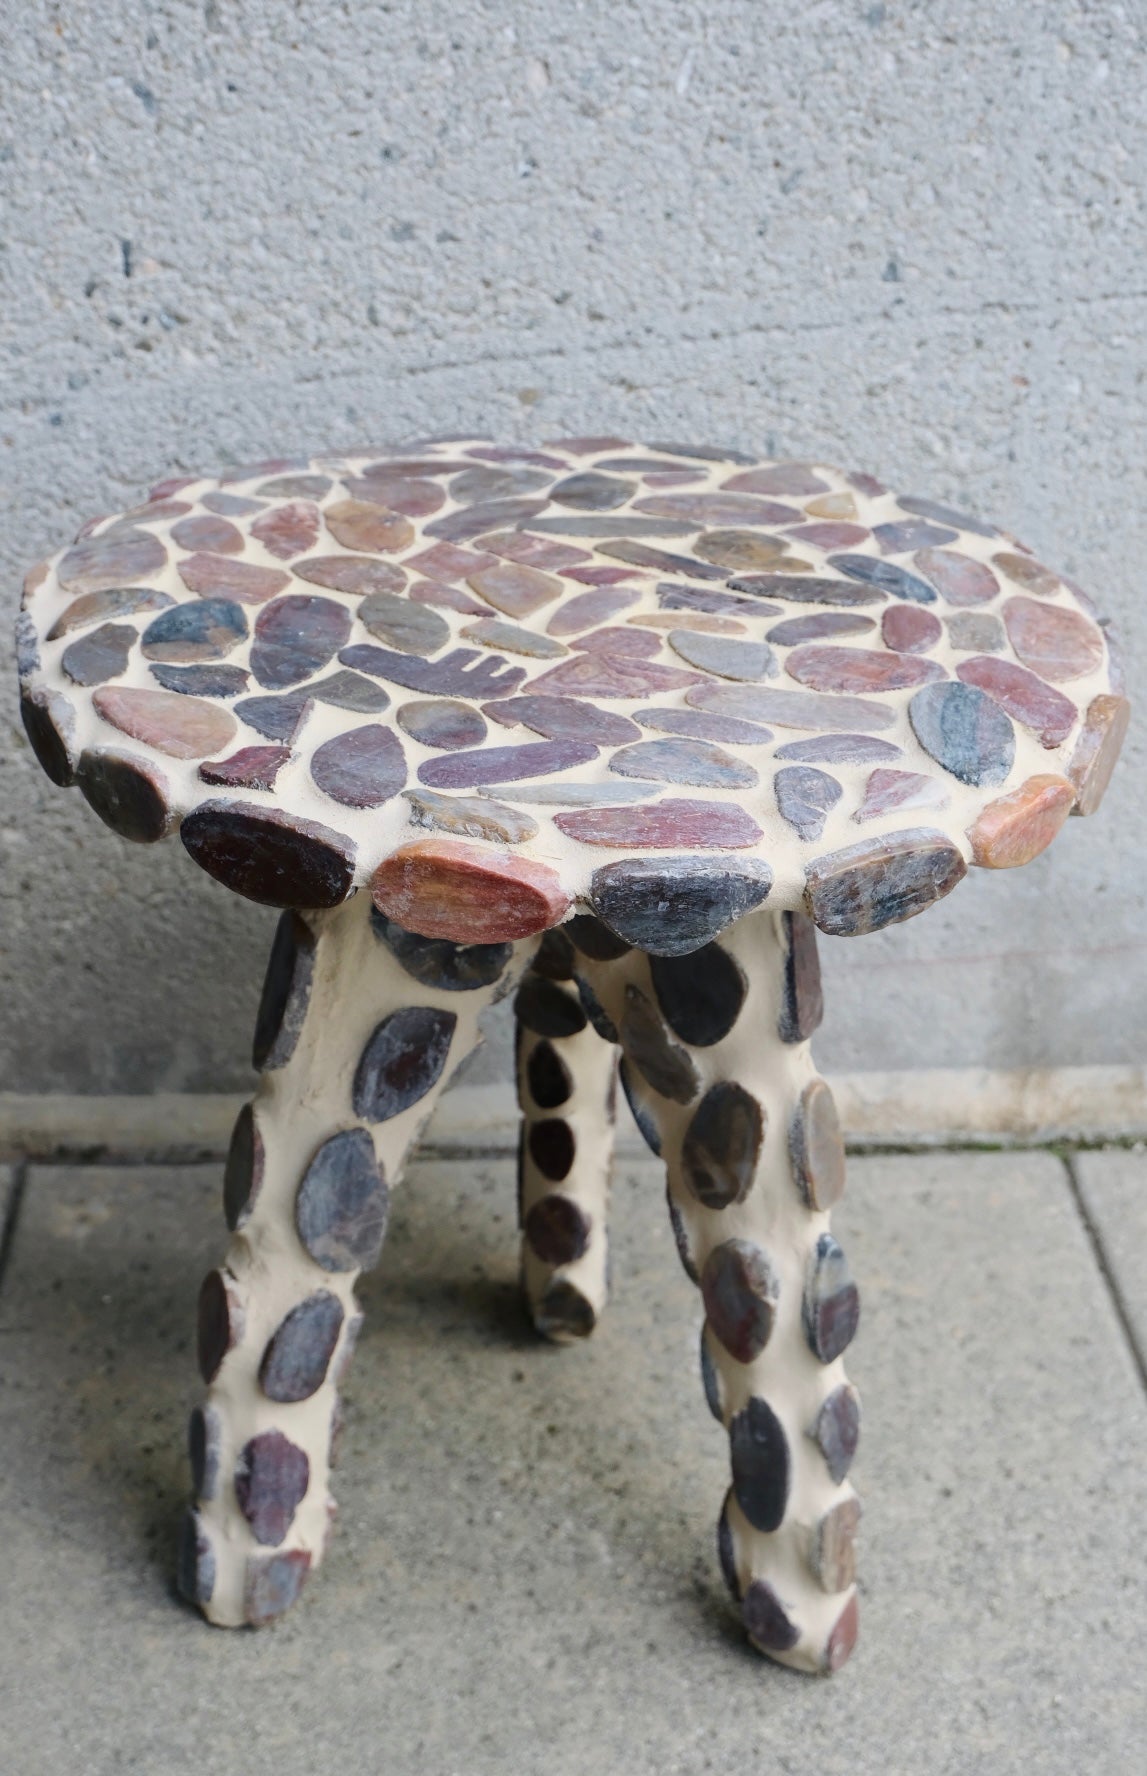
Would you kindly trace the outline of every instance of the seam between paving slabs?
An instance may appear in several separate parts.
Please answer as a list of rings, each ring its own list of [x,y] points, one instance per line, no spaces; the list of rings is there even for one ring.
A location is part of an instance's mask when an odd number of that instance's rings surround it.
[[[1100,1231],[1089,1211],[1079,1178],[1074,1149],[1054,1148],[1055,1152],[1061,1161],[1076,1211],[1138,1375],[1141,1388],[1147,1395],[1147,1354],[1142,1347],[1113,1271],[1108,1261],[1106,1248]]]

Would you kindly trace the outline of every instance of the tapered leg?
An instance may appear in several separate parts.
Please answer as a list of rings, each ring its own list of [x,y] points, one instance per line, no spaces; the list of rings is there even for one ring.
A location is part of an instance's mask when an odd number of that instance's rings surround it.
[[[519,1215],[522,1231],[522,1275],[528,1303],[537,1329],[555,1342],[568,1342],[591,1334],[608,1294],[608,1205],[612,1164],[617,1061],[616,1034],[587,993],[579,994],[575,978],[575,951],[568,926],[547,933],[517,993],[517,1088],[523,1118],[519,1154]],[[574,919],[572,928],[583,935],[592,921]],[[600,927],[607,943],[615,941]]]
[[[462,946],[412,936],[377,913],[361,893],[330,913],[283,915],[272,952],[255,1036],[255,1061],[263,1073],[259,1092],[238,1118],[225,1171],[224,1207],[232,1238],[224,1263],[206,1278],[200,1295],[198,1345],[208,1399],[192,1416],[190,1437],[195,1503],[185,1522],[180,1555],[179,1588],[217,1625],[262,1624],[290,1607],[308,1573],[321,1562],[335,1508],[327,1486],[338,1388],[361,1324],[353,1290],[357,1274],[378,1260],[386,1228],[389,1192],[450,1074],[476,1043],[479,1011],[514,984],[533,944]]]
[[[718,1524],[721,1565],[754,1645],[784,1663],[806,1671],[833,1671],[849,1657],[858,1631],[853,1542],[861,1508],[847,1477],[859,1434],[859,1401],[844,1374],[842,1354],[856,1331],[859,1303],[844,1254],[829,1230],[828,1210],[844,1189],[844,1148],[830,1092],[816,1074],[807,1042],[821,1015],[814,929],[801,914],[750,913],[703,950],[673,959],[630,952],[618,961],[578,957],[578,971],[616,1025],[623,1052],[623,1079],[645,1136],[666,1158],[671,1216],[682,1260],[704,1297],[701,1375],[710,1408],[729,1434],[732,1482]]]

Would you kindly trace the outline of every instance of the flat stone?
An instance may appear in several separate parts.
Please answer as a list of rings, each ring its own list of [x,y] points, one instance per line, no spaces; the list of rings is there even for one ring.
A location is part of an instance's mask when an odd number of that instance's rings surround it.
[[[830,520],[852,521],[858,517],[858,510],[853,493],[846,492],[829,492],[805,502],[805,511],[808,516]]]
[[[278,1430],[268,1430],[250,1439],[243,1449],[236,1465],[234,1485],[237,1503],[257,1542],[266,1546],[278,1546],[285,1538],[309,1486],[310,1466],[306,1453]]]
[[[410,702],[399,706],[394,714],[396,720],[405,733],[421,744],[443,750],[455,750],[480,745],[487,735],[487,725],[481,714],[468,704],[448,699],[429,699]]]
[[[552,477],[547,473],[519,464],[488,464],[469,467],[457,474],[450,482],[449,493],[458,504],[471,505],[478,502],[534,492],[549,487]]]
[[[286,571],[261,566],[231,558],[203,553],[192,555],[177,563],[178,572],[188,590],[201,597],[234,600],[245,604],[260,605],[284,590],[290,583],[290,576]]]
[[[777,770],[774,777],[774,791],[779,813],[803,840],[812,841],[821,836],[828,815],[841,799],[842,791],[840,784],[828,774],[812,766],[800,765],[786,765]]]
[[[680,573],[696,579],[724,580],[727,576],[724,568],[655,548],[637,541],[622,538],[603,541],[596,552],[637,567],[648,568],[661,573]]]
[[[823,1233],[818,1236],[814,1256],[803,1299],[802,1316],[806,1339],[814,1355],[825,1365],[835,1361],[851,1343],[859,1324],[859,1296],[843,1251],[831,1234]]]
[[[389,1190],[378,1164],[370,1135],[364,1129],[354,1128],[332,1135],[317,1148],[301,1181],[295,1202],[295,1221],[300,1240],[312,1259],[327,1272],[340,1273],[371,1267],[377,1261],[385,1236],[389,1211]]]
[[[1130,717],[1130,706],[1126,697],[1100,693],[1088,706],[1083,726],[1065,771],[1077,794],[1076,812],[1084,816],[1092,814],[1101,803],[1123,743]]]
[[[518,497],[480,502],[435,519],[423,527],[423,535],[454,543],[469,541],[485,533],[515,527],[546,509],[547,500]]]
[[[23,686],[20,697],[20,715],[25,732],[37,761],[53,783],[60,787],[67,787],[73,782],[77,760],[74,710],[64,694],[41,687],[31,692]]]
[[[200,496],[200,503],[206,510],[221,516],[232,517],[245,516],[257,513],[266,509],[262,500],[220,492],[208,491]]]
[[[592,561],[592,555],[585,550],[518,531],[510,530],[483,536],[483,550],[502,559],[545,571],[557,572]]]
[[[314,547],[319,537],[320,515],[318,507],[304,500],[292,500],[265,512],[251,523],[251,533],[269,553],[282,560],[289,560]]]
[[[179,837],[196,863],[227,887],[262,905],[319,909],[340,904],[353,888],[355,846],[346,836],[321,824],[274,809],[238,802],[206,802],[183,819]]]
[[[599,511],[612,510],[625,504],[637,490],[636,483],[596,471],[584,471],[558,481],[550,487],[550,498],[566,506],[585,511]]]
[[[569,513],[560,513],[548,508],[546,517],[523,520],[523,527],[536,534],[593,540],[622,538],[627,541],[636,538],[683,538],[690,535],[697,527],[694,523],[670,516],[635,516],[636,506],[614,515],[602,514],[590,517]]]
[[[589,741],[560,740],[528,743],[520,746],[487,747],[423,761],[417,769],[420,782],[436,788],[452,789],[504,783],[552,775],[592,761],[598,756],[598,747]]]
[[[177,824],[169,787],[161,771],[151,762],[120,755],[107,748],[92,748],[82,753],[75,770],[75,781],[89,804],[105,824],[124,838],[137,843],[154,843],[166,836]]]
[[[686,855],[643,859],[627,858],[594,871],[591,892],[594,908],[603,922],[623,940],[651,954],[677,956],[688,954],[715,938],[721,930],[765,901],[773,883],[771,869],[760,859],[716,859]]]
[[[651,978],[660,1008],[672,1031],[691,1047],[710,1047],[728,1035],[738,1018],[748,991],[748,981],[735,958],[715,942],[680,957],[653,956],[650,961]]]
[[[828,493],[829,485],[812,465],[797,461],[782,461],[769,465],[740,472],[722,484],[724,491],[803,499],[813,495]]]
[[[884,602],[887,594],[869,581],[860,582],[816,576],[796,581],[783,574],[774,572],[739,576],[728,582],[731,591],[743,592],[752,596],[826,605],[833,607],[850,607]]]
[[[860,548],[872,534],[866,527],[857,524],[837,521],[826,521],[798,525],[787,529],[786,537],[794,542],[810,545],[824,551]]]
[[[206,1605],[213,1595],[217,1574],[217,1565],[213,1544],[198,1512],[189,1509],[184,1515],[181,1526],[176,1571],[176,1589],[186,1601],[200,1607]]]
[[[854,1387],[846,1383],[837,1387],[824,1400],[810,1433],[823,1455],[830,1477],[835,1484],[841,1483],[849,1472],[858,1447],[861,1415],[859,1395]]]
[[[593,698],[615,698],[634,699],[693,686],[700,682],[698,673],[663,665],[634,655],[587,652],[563,661],[533,681],[531,689],[535,692]]]
[[[339,1298],[326,1289],[310,1294],[285,1316],[267,1345],[260,1365],[259,1378],[263,1392],[268,1399],[278,1402],[298,1402],[312,1397],[323,1384],[342,1330],[344,1311]]]
[[[54,640],[94,622],[172,607],[173,601],[168,594],[147,588],[118,587],[83,594],[72,601],[50,627],[46,639]]]
[[[1000,587],[997,577],[986,564],[967,556],[946,550],[927,548],[914,555],[914,563],[936,588],[949,605],[964,607],[986,604],[998,594]]]
[[[525,783],[515,786],[512,792],[516,801],[537,805],[586,808],[652,800],[664,786],[654,782],[606,782],[560,779],[550,783]],[[491,790],[481,790],[483,796],[492,794]]]
[[[854,935],[879,929],[916,915],[951,891],[966,874],[967,866],[960,852],[943,833],[926,829],[914,829],[862,841],[813,861],[806,869],[805,901],[808,910],[818,927],[830,935]]]
[[[861,822],[902,811],[938,810],[947,806],[950,798],[945,786],[930,776],[897,770],[880,769],[872,772],[867,781],[864,800],[853,816],[854,821]]]
[[[655,1114],[638,1089],[631,1070],[622,1055],[618,1065],[618,1076],[636,1126],[650,1151],[656,1156],[661,1156],[662,1146],[659,1127]],[[688,1244],[680,1218],[670,1197],[668,1204],[672,1228],[683,1267],[695,1284],[699,1279],[699,1273],[688,1257]]]
[[[750,1638],[756,1646],[770,1653],[783,1653],[793,1649],[800,1637],[799,1628],[789,1617],[775,1591],[764,1579],[754,1579],[747,1588],[742,1603],[742,1620]]]
[[[852,764],[894,759],[902,756],[902,749],[893,743],[870,735],[841,733],[834,733],[789,742],[777,748],[774,756],[779,761],[828,764]]]
[[[832,696],[806,691],[712,684],[697,687],[686,693],[686,701],[693,707],[747,721],[759,721],[818,732],[843,731],[876,732],[894,726],[897,712],[886,705],[853,696]]]
[[[57,572],[60,586],[77,594],[95,592],[128,586],[163,571],[169,555],[163,543],[152,533],[130,528],[88,538],[69,549],[58,564]]]
[[[587,1338],[594,1330],[597,1316],[593,1306],[572,1281],[559,1279],[548,1286],[541,1300],[533,1309],[534,1324],[539,1333],[555,1342],[564,1343]]]
[[[413,583],[406,594],[413,602],[431,605],[438,608],[456,611],[464,615],[479,617],[485,614],[488,607],[460,587],[436,580],[421,580]]]
[[[297,577],[325,588],[354,596],[364,596],[375,592],[398,593],[404,589],[408,578],[403,569],[392,563],[346,555],[321,555],[294,562],[291,571]]]
[[[1054,597],[1058,595],[1062,582],[1059,576],[1030,556],[1008,551],[993,554],[992,561],[1007,577],[1027,590],[1041,597]]]
[[[764,1140],[766,1117],[763,1107],[747,1090],[735,1083],[722,1080],[708,1089],[687,1126],[682,1145],[682,1176],[692,1195],[706,1208],[720,1211],[745,1199],[753,1183]]]
[[[433,791],[408,789],[402,792],[411,805],[413,823],[464,837],[493,840],[508,844],[522,844],[538,832],[538,824],[528,813],[497,801],[461,796],[446,796]]]
[[[248,622],[242,606],[230,600],[203,598],[196,602],[177,605],[165,610],[144,631],[141,646],[142,654],[149,660],[171,663],[193,663],[221,660],[248,637]]]
[[[659,630],[680,630],[709,635],[744,636],[747,632],[748,624],[731,617],[691,611],[682,616],[668,610],[655,613],[642,612],[626,619],[630,625]],[[746,614],[755,616],[761,614],[757,607],[746,607]],[[712,596],[706,592],[702,596]]]
[[[399,793],[406,783],[406,761],[401,743],[393,731],[380,725],[368,724],[344,732],[323,743],[315,750],[310,762],[310,775],[317,788],[342,805],[358,809],[379,807]]]
[[[574,947],[568,932],[568,920],[565,926],[543,933],[530,964],[531,969],[544,978],[553,981],[572,981],[575,973],[575,958]]]
[[[386,591],[376,591],[368,594],[358,607],[357,616],[370,633],[390,647],[403,653],[426,656],[435,652],[451,639],[451,629],[447,621],[426,604],[413,603],[408,599]],[[347,637],[344,633],[338,645],[342,647]]]
[[[1104,662],[1103,634],[1093,622],[1079,611],[1025,597],[1011,597],[1003,605],[1003,619],[1012,647],[1022,664],[1042,678],[1058,683],[1089,675],[1097,670]]]
[[[1054,748],[1065,740],[1078,719],[1079,709],[1065,694],[1053,688],[1029,670],[1010,661],[986,656],[976,656],[959,664],[956,675],[962,683],[985,694],[998,709],[1035,732],[1044,748]],[[1001,776],[989,781],[1002,781]]]
[[[630,951],[633,946],[614,932],[593,914],[578,914],[567,921],[562,929],[572,945],[577,951],[593,960],[606,961],[615,960]]]
[[[311,1554],[299,1548],[264,1559],[248,1559],[246,1566],[244,1588],[244,1618],[248,1625],[255,1627],[264,1626],[293,1607],[299,1596],[311,1565]]]
[[[642,726],[688,738],[722,744],[745,745],[764,745],[774,737],[768,727],[730,717],[697,710],[651,707],[635,710],[635,718]]]
[[[386,554],[401,552],[415,542],[416,532],[407,518],[382,506],[356,499],[346,499],[325,507],[323,516],[326,527],[339,543],[352,550]]]
[[[733,1493],[742,1512],[752,1527],[768,1534],[779,1528],[787,1506],[790,1478],[790,1455],[787,1439],[779,1419],[764,1399],[753,1396],[743,1410],[734,1415],[729,1427]]]
[[[644,740],[615,752],[609,760],[609,771],[621,776],[679,784],[716,787],[751,787],[758,782],[758,774],[754,767],[736,759],[711,742],[685,738],[670,738],[661,740]]]
[[[702,534],[694,545],[696,554],[703,560],[716,564],[731,573],[749,573],[757,571],[771,571],[789,546],[783,538],[764,536],[757,532],[734,529],[713,529]]]
[[[408,558],[405,565],[434,580],[449,583],[455,582],[477,572],[498,566],[498,557],[484,550],[464,549],[444,540],[422,550],[416,555]]]
[[[265,1150],[252,1104],[248,1103],[241,1108],[232,1132],[224,1168],[223,1201],[225,1219],[229,1230],[234,1231],[245,1224],[256,1204],[263,1185],[265,1172]]]
[[[445,1067],[457,1022],[455,1013],[439,1008],[411,1006],[395,1011],[376,1026],[360,1058],[354,1079],[353,1106],[356,1114],[374,1123],[388,1120],[422,1099],[435,1086]]]
[[[965,652],[988,653],[1001,651],[1005,645],[1005,634],[1003,626],[999,619],[991,613],[968,610],[958,612],[946,619],[950,644],[953,648]]]
[[[909,704],[909,719],[917,739],[928,755],[960,781],[977,787],[1002,783],[1009,773],[1015,758],[1015,736],[1010,721],[998,703],[974,684],[966,681],[931,685],[915,694]],[[969,662],[959,668],[962,681]],[[993,667],[1005,664],[992,661]]]
[[[625,1006],[619,1032],[627,1060],[657,1094],[679,1104],[689,1104],[701,1090],[700,1075],[686,1050],[671,1040],[659,1014],[647,997],[632,983],[627,983],[625,990]]]
[[[804,1088],[791,1120],[789,1130],[789,1148],[794,1178],[808,1207],[815,1212],[827,1211],[842,1197],[845,1186],[845,1155],[843,1135],[832,1092],[823,1079],[816,1078]]]
[[[1028,863],[1050,845],[1071,812],[1076,792],[1073,784],[1064,777],[1049,774],[1030,777],[1016,789],[988,804],[968,829],[975,864],[992,869],[1017,867]]]
[[[535,1034],[549,1038],[568,1038],[586,1029],[587,1015],[579,999],[555,982],[532,973],[524,979],[515,996],[514,1009],[518,1023]]]
[[[235,712],[248,725],[269,739],[287,744],[295,739],[313,708],[314,699],[310,686],[304,691],[282,696],[262,696],[249,698],[235,705]]]
[[[240,555],[245,547],[245,540],[241,531],[224,517],[211,514],[193,514],[178,521],[171,526],[171,538],[179,547],[191,552],[202,550],[213,554]]]
[[[360,476],[344,477],[344,484],[351,497],[382,506],[388,510],[409,518],[429,517],[445,504],[445,491],[433,480],[407,473],[388,473],[384,465],[375,464]]]
[[[790,523],[799,519],[801,513],[792,507],[778,502],[737,493],[679,493],[640,498],[633,502],[633,511],[671,521],[682,521],[693,529],[699,526],[766,527]]]
[[[207,1273],[200,1288],[197,1306],[197,1362],[202,1379],[209,1385],[218,1373],[227,1354],[242,1341],[245,1328],[245,1312],[235,1279],[228,1271],[212,1270]]]
[[[515,697],[500,705],[500,710],[549,739],[591,741],[600,746],[614,746],[640,738],[640,729],[628,718],[614,712],[598,710],[580,699],[542,694]]]
[[[254,638],[250,653],[250,667],[258,683],[271,690],[295,686],[326,665],[348,640],[352,624],[351,613],[345,606],[314,594],[290,594],[264,606],[256,619]]]
[[[945,669],[937,662],[908,654],[832,645],[808,644],[793,650],[785,661],[786,672],[799,682],[819,692],[882,692],[920,685],[946,677]]]
[[[475,640],[484,646],[501,649],[533,658],[553,658],[565,655],[568,651],[564,645],[545,635],[541,635],[522,626],[491,618],[481,618],[463,627],[460,634],[465,638]]]
[[[888,555],[908,552],[919,549],[935,548],[957,541],[957,531],[934,523],[922,517],[913,517],[879,524],[874,527],[873,534],[883,553]]]
[[[736,597],[709,588],[663,582],[657,586],[658,602],[663,612],[670,613],[680,611],[692,618],[725,614],[734,618],[740,617],[753,618],[780,614],[780,606],[763,601],[755,602],[751,599]],[[696,627],[696,623],[679,622],[674,627]]]
[[[169,666],[154,664],[150,669],[152,676],[163,689],[185,695],[217,699],[228,699],[239,695],[249,688],[249,673],[242,668],[220,664]]]
[[[219,1412],[213,1407],[194,1408],[189,1416],[188,1431],[188,1451],[193,1493],[198,1500],[211,1500],[218,1495],[222,1422]]]
[[[537,1257],[545,1264],[556,1266],[567,1265],[577,1261],[589,1248],[591,1227],[589,1219],[583,1210],[567,1196],[551,1193],[533,1204],[525,1217],[523,1228],[526,1240]],[[536,1131],[547,1127],[545,1122],[532,1126],[530,1133],[531,1152]]]
[[[311,473],[298,473],[276,477],[263,483],[257,491],[261,497],[272,499],[321,499],[330,491],[333,484],[329,477]]]
[[[856,1581],[855,1536],[861,1519],[861,1507],[859,1499],[852,1497],[840,1500],[821,1518],[814,1532],[810,1563],[814,1575],[826,1593],[834,1594],[849,1589]]]
[[[669,641],[675,652],[689,664],[714,675],[740,681],[754,681],[774,675],[779,670],[775,656],[767,643],[737,640],[681,629],[670,632]]]
[[[589,982],[582,976],[576,983],[578,994],[584,1011],[591,1026],[602,1040],[613,1045],[619,1044],[620,1038],[617,1028],[601,1004]]]
[[[872,631],[875,627],[874,619],[858,613],[830,610],[786,619],[766,631],[766,640],[779,646],[794,647],[808,642],[819,641],[850,634],[854,635]]]
[[[609,621],[636,602],[639,595],[636,587],[617,587],[605,585],[570,598],[548,619],[547,633],[560,637],[574,635]]]
[[[464,942],[502,942],[531,936],[561,922],[571,903],[555,871],[538,862],[495,853],[452,839],[427,839],[404,845],[380,865],[371,883],[374,905],[409,931]]]
[[[443,991],[469,991],[491,985],[502,976],[512,956],[512,946],[506,943],[488,944],[463,944],[435,938],[427,938],[404,930],[375,908],[371,910],[371,928],[375,935],[394,955],[406,973],[423,985]]]
[[[703,1324],[699,1341],[699,1363],[704,1393],[711,1415],[724,1428],[726,1418],[725,1401],[725,1392],[717,1365],[710,1350],[710,1339],[708,1327]],[[721,1527],[728,1531],[727,1512],[722,1510]],[[728,1564],[722,1556],[722,1567]],[[731,1531],[730,1536],[730,1553],[731,1549]]]
[[[75,683],[84,686],[102,684],[121,675],[127,667],[133,645],[137,637],[137,630],[131,625],[108,622],[72,642],[63,652],[60,663],[64,674]]]
[[[358,713],[378,713],[387,708],[390,702],[389,694],[380,686],[353,672],[344,670],[335,672],[325,679],[307,686],[307,696],[323,703]]]
[[[847,552],[830,556],[830,565],[850,578],[894,597],[920,603],[934,602],[937,594],[931,585],[891,561],[860,554]]]
[[[899,495],[898,503],[903,511],[988,538],[996,537],[1000,534],[995,527],[976,517],[942,503],[924,497]]]
[[[92,702],[96,713],[105,721],[143,744],[173,757],[185,759],[201,758],[221,750],[236,736],[237,724],[232,714],[219,706],[174,693],[127,687],[103,686],[94,692]]]
[[[497,656],[482,657],[475,649],[456,649],[434,661],[392,651],[370,644],[356,644],[343,649],[339,656],[341,664],[414,690],[433,695],[464,697],[475,703],[512,695],[525,677],[525,668],[512,666]]]
[[[781,914],[785,954],[781,1006],[778,1018],[778,1034],[783,1043],[808,1041],[823,1020],[823,996],[815,925],[804,913],[794,911]]]
[[[532,1101],[539,1109],[554,1109],[567,1102],[573,1092],[573,1080],[568,1068],[550,1042],[542,1040],[532,1049],[526,1064],[526,1083]]]
[[[555,825],[568,836],[588,844],[619,848],[670,850],[685,847],[716,849],[738,849],[756,844],[762,836],[760,828],[747,812],[733,803],[709,803],[693,800],[665,799],[653,807],[583,809],[555,816]]]
[[[274,1070],[286,1065],[294,1053],[306,1016],[314,970],[315,939],[310,927],[295,911],[285,911],[279,920],[268,961],[253,1039],[252,1065],[259,1071]]]
[[[903,653],[924,653],[934,647],[943,634],[943,625],[932,612],[917,605],[896,604],[886,607],[882,616],[881,633],[886,648]]]
[[[764,1349],[772,1333],[780,1289],[779,1279],[766,1253],[756,1244],[736,1237],[714,1246],[701,1273],[701,1289],[709,1328],[723,1348],[740,1363],[751,1363]]]

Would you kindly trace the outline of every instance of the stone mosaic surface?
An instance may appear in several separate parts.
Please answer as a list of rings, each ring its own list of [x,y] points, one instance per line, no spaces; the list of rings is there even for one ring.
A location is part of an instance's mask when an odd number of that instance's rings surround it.
[[[86,524],[72,545],[28,575],[19,637],[25,726],[42,765],[57,784],[76,783],[101,817],[129,839],[150,842],[179,829],[194,860],[237,891],[270,904],[319,909],[370,883],[381,909],[417,931],[425,907],[450,898],[458,917],[432,935],[464,940],[477,906],[487,941],[514,939],[558,922],[573,905],[617,906],[619,865],[650,862],[714,914],[695,882],[714,850],[767,868],[771,909],[807,908],[826,930],[860,932],[920,910],[959,881],[969,863],[1002,868],[1027,861],[1049,842],[1069,811],[1095,807],[1118,752],[1128,713],[1105,624],[1086,596],[989,523],[822,464],[751,462],[703,448],[585,437],[525,450],[460,438],[231,469],[219,477],[162,481],[133,511]],[[470,841],[464,889],[450,845]],[[676,943],[713,937],[704,915]],[[498,929],[497,907],[516,903],[512,928]],[[388,906],[401,877],[402,913]]]

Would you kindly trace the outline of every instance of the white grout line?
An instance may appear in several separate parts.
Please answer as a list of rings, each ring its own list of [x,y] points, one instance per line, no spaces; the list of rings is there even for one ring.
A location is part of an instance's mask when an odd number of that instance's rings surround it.
[[[1004,1070],[966,1069],[852,1073],[832,1080],[848,1143],[853,1146],[1037,1145],[1056,1140],[1087,1142],[1147,1139],[1147,1066],[1126,1066]],[[243,1095],[173,1094],[114,1096],[0,1093],[0,1153],[37,1159],[213,1159],[224,1153]],[[509,1084],[462,1086],[444,1095],[423,1143],[439,1151],[460,1148],[513,1149],[517,1138],[516,1112]],[[624,1149],[641,1145],[623,1101],[619,1100],[619,1143]]]

